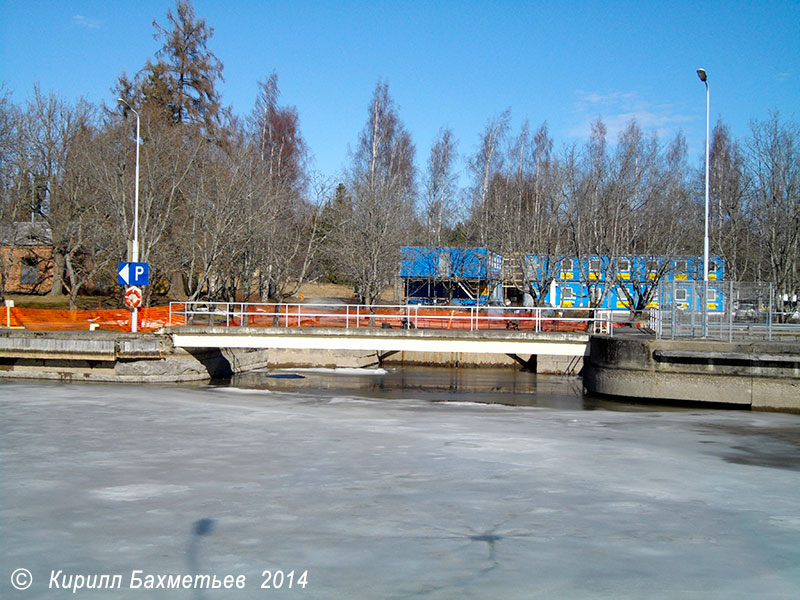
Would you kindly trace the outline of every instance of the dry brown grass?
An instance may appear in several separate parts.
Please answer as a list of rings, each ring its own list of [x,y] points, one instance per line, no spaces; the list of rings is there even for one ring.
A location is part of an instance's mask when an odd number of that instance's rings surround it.
[[[308,302],[315,299],[333,298],[347,301],[354,300],[353,290],[351,286],[329,283],[323,283],[312,282],[303,284],[298,292],[294,297],[289,299],[288,302]],[[394,292],[392,287],[387,287],[381,295],[381,301],[389,303],[394,302]]]
[[[14,306],[21,308],[35,308],[44,309],[69,310],[69,300],[67,295],[56,296],[25,294],[6,294],[5,299],[14,301]],[[91,296],[79,296],[77,300],[77,308],[83,310],[120,308],[120,296],[107,296],[93,295]]]

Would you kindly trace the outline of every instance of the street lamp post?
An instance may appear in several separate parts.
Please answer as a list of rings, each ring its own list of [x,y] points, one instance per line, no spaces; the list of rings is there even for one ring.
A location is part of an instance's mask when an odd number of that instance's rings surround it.
[[[705,206],[704,229],[704,250],[703,273],[704,290],[703,295],[703,337],[707,336],[708,321],[707,318],[707,305],[709,261],[709,152],[710,130],[710,94],[706,71],[701,68],[696,71],[701,81],[705,84],[706,90],[706,134],[705,157]]]
[[[134,230],[130,253],[130,261],[135,263],[139,261],[138,222],[139,188],[139,183],[140,163],[139,159],[140,147],[140,118],[139,114],[130,104],[120,97],[116,100],[124,105],[136,115],[136,147],[135,170],[134,210]],[[133,308],[132,313],[131,328],[131,332],[137,332],[137,308]]]

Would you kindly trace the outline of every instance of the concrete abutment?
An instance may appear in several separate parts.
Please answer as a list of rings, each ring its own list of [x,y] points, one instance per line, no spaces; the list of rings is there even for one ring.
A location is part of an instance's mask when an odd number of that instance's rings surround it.
[[[800,347],[796,343],[766,342],[730,343],[702,340],[663,340],[618,336],[594,336],[590,342],[589,359],[584,370],[584,386],[587,392],[621,398],[672,401],[704,402],[737,405],[758,410],[773,410],[800,412]]]

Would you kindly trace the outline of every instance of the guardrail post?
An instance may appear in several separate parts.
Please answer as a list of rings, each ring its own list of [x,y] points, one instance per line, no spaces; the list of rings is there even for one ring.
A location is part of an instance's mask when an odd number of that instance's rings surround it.
[[[772,314],[775,306],[774,299],[774,290],[773,283],[770,282],[769,287],[769,306],[767,318],[767,339],[770,340],[772,339],[772,325],[773,321]]]
[[[728,304],[727,304],[729,316],[728,323],[729,327],[728,338],[730,344],[733,340],[733,325],[734,315],[733,292],[733,281],[729,282]]]

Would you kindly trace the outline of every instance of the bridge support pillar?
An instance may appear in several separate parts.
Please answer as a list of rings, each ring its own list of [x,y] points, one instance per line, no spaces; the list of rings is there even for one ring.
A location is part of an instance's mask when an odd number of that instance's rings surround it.
[[[390,351],[388,351],[381,354],[380,352],[377,353],[378,363],[380,365],[382,365],[384,360],[395,354],[396,354],[400,351],[394,350]]]
[[[513,359],[521,365],[523,370],[528,372],[537,373],[537,363],[538,355],[532,355],[526,360],[520,357],[516,354],[506,354]]]

